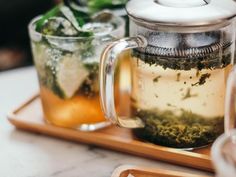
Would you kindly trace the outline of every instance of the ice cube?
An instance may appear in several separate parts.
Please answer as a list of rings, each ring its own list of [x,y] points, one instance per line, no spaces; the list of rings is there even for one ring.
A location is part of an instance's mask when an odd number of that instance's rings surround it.
[[[114,27],[111,23],[107,23],[91,22],[93,23],[88,23],[83,26],[82,29],[86,31],[93,31],[94,35],[97,36],[103,36],[109,34],[114,28]]]
[[[66,19],[62,17],[50,17],[43,26],[41,31],[43,35],[58,36],[74,36],[78,34],[78,32],[72,24]]]
[[[108,32],[109,31],[109,35],[114,36],[117,38],[122,38],[125,34],[125,21],[124,23],[123,19],[117,18],[117,16],[112,12],[108,10],[103,10],[97,13],[92,16],[92,22],[95,23],[99,23],[107,25],[105,26],[104,26],[106,30],[106,35]],[[108,27],[107,24],[109,24],[109,28],[110,28],[108,31]],[[104,34],[99,34],[99,36],[104,35]]]
[[[65,39],[50,37],[46,37],[47,40],[52,47],[55,48],[65,51],[73,52],[79,50],[84,50],[84,49],[88,44],[84,41],[79,41],[75,39],[76,40],[70,39]]]
[[[72,37],[78,35],[78,32],[74,27],[67,19],[60,17],[52,17],[46,22],[42,29],[42,33],[46,35],[45,37],[50,45],[54,48],[63,49],[61,50],[70,51],[74,51],[79,48],[78,47],[77,43],[72,39],[60,38],[63,37]]]
[[[94,14],[92,18],[94,22],[104,22],[102,23],[110,22],[114,16],[114,14],[108,10],[104,10],[100,12],[99,12],[95,14]]]
[[[60,9],[63,14],[71,23],[77,30],[78,31],[82,30],[81,29],[73,13],[68,7],[64,6],[63,5]]]

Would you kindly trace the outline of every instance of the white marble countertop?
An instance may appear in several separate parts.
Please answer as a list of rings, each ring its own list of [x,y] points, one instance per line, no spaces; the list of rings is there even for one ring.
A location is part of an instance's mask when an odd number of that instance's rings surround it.
[[[33,134],[15,129],[6,119],[6,114],[30,96],[37,92],[38,88],[36,73],[33,67],[25,67],[27,68],[18,69],[0,73],[0,177],[110,177],[113,170],[118,166],[126,164],[152,167],[175,170],[189,172],[196,174],[202,174],[213,175],[205,172],[182,167],[168,164],[162,162],[150,160],[107,150],[96,147],[70,142],[41,135]]]

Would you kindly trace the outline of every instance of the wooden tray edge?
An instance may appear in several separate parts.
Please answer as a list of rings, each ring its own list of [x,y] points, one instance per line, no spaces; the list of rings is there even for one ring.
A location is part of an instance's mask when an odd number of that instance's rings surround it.
[[[12,109],[14,110],[7,113],[7,117],[8,119],[15,118],[16,113],[20,111],[22,109],[28,105],[32,102],[39,97],[39,94],[34,94],[30,97],[28,98],[30,99],[28,99],[20,104],[20,105],[15,107],[15,108]]]
[[[189,167],[197,169],[206,170],[204,171],[214,172],[214,170],[212,166],[213,165],[208,163],[211,161],[209,156],[207,155],[190,152],[185,151],[185,152],[178,151],[174,149],[170,148],[164,148],[169,150],[168,151],[163,153],[171,153],[173,158],[173,159],[168,158],[167,159],[165,155],[155,155],[150,156],[150,154],[146,153],[144,148],[142,153],[132,149],[138,148],[139,143],[144,143],[146,147],[150,151],[158,151],[162,153],[167,150],[162,150],[162,147],[156,149],[158,149],[159,150],[154,149],[152,145],[134,140],[131,142],[134,144],[133,147],[129,148],[124,148],[118,149],[114,144],[110,145],[108,143],[95,140],[95,142],[89,141],[84,138],[80,135],[84,133],[82,131],[79,136],[78,135],[76,140],[75,140],[74,136],[69,137],[65,136],[62,132],[62,128],[53,126],[53,130],[48,127],[52,125],[49,125],[45,126],[31,122],[30,124],[23,121],[18,120],[16,115],[18,111],[19,111],[25,107],[33,101],[38,98],[39,95],[34,95],[33,97],[19,106],[14,110],[7,115],[8,120],[17,128],[24,130],[51,136],[67,140],[71,140],[76,142],[88,144],[93,144],[103,148],[134,155],[144,157],[151,159],[164,161],[170,163]],[[181,154],[186,156],[185,157],[190,163],[185,162],[182,164],[180,164],[181,160],[177,159]],[[197,160],[201,159],[204,163],[202,165],[198,165],[194,163],[193,158]],[[114,142],[114,139],[114,137],[110,138],[111,135],[107,135],[108,139],[109,139]],[[115,140],[115,141],[119,141],[123,139],[119,137],[118,136]],[[67,131],[66,132],[71,134],[70,131],[72,130],[64,129],[63,130],[63,131]],[[122,143],[128,144],[129,143],[123,140]],[[95,134],[97,135],[98,134],[99,136],[99,132]],[[61,133],[58,134],[58,130]],[[85,135],[88,133],[84,134]]]
[[[208,177],[210,176],[206,176],[200,175],[192,174],[184,172],[168,170],[159,169],[146,167],[142,167],[129,165],[124,165],[117,167],[113,172],[111,176],[112,177],[121,177],[126,174],[131,174],[136,171],[140,172],[141,173],[148,173],[154,175],[158,175],[156,176],[160,177],[164,175],[166,177]]]

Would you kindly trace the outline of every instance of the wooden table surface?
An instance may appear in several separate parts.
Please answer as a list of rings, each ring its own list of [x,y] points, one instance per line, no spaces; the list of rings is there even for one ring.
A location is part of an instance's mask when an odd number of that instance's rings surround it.
[[[189,172],[193,174],[213,175],[205,172],[182,167],[138,157],[102,149],[95,147],[66,141],[52,138],[41,135],[33,134],[17,130],[7,121],[6,115],[9,112],[32,95],[38,92],[38,87],[36,73],[34,67],[28,67],[26,68],[18,69],[0,73],[0,153],[0,176],[3,177],[110,177],[114,169],[119,166],[125,164],[150,167],[161,169],[178,170],[178,171]]]

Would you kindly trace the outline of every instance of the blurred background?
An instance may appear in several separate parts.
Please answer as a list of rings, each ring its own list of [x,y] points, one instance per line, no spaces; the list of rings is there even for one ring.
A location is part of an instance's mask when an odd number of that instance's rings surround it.
[[[61,2],[63,0],[0,0],[0,72],[11,69],[24,66],[31,65],[33,64],[32,59],[28,34],[28,30],[27,28],[30,21],[32,19],[36,16],[43,14],[53,7],[55,5]],[[98,11],[102,9],[106,8],[112,9],[113,13],[117,15],[125,16],[128,23],[124,8],[124,4],[122,7],[118,6],[118,11],[114,9],[114,6],[109,6],[112,1],[114,0],[65,0],[65,2],[75,2],[79,4],[86,4],[90,2],[97,8],[94,12]],[[128,0],[115,0],[115,4],[117,1],[125,3]]]
[[[2,71],[22,66],[31,65],[32,63],[32,59],[30,49],[30,45],[28,35],[27,25],[32,18],[40,14],[44,13],[48,10],[55,4],[59,2],[58,0],[0,0],[0,71]]]

